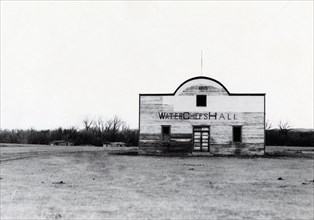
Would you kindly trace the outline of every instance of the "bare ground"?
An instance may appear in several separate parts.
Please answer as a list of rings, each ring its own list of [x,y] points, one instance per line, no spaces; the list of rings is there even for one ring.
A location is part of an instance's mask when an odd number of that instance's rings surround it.
[[[60,147],[56,146],[16,147],[0,147],[1,157],[0,181],[1,203],[0,219],[140,219],[263,219],[314,219],[314,163],[313,159],[303,158],[254,158],[196,157],[161,157],[108,155],[104,148],[88,147]]]

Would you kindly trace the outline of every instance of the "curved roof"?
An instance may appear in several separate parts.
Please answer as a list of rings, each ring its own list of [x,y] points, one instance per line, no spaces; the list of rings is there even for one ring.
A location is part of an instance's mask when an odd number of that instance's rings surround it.
[[[228,95],[230,95],[229,91],[227,89],[223,84],[216,80],[212,78],[203,76],[197,76],[199,77],[194,77],[189,79],[185,81],[177,88],[173,94],[175,95],[180,89],[190,82],[196,80],[204,79],[205,80],[209,80],[213,82],[215,83],[213,84],[218,84],[218,86],[219,86],[224,90],[226,91]]]

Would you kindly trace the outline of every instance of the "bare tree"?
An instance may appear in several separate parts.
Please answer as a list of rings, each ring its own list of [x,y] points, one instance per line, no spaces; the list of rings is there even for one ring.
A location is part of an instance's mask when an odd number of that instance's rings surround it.
[[[105,131],[108,132],[112,130],[113,120],[109,119],[111,120],[107,120],[105,123]]]
[[[115,117],[111,119],[106,121],[106,125],[105,129],[108,134],[109,132],[109,136],[111,140],[111,141],[115,141],[119,132],[119,130],[121,130],[125,124],[126,123],[117,116],[113,116]]]
[[[285,122],[284,124],[281,120],[278,124],[278,128],[281,130],[291,130],[291,126],[290,126],[289,122]]]
[[[287,136],[288,132],[289,131],[291,130],[291,126],[290,126],[289,122],[285,122],[279,121],[278,126],[279,130]]]
[[[265,130],[271,130],[272,128],[272,124],[268,119],[265,123]]]
[[[87,117],[83,120],[84,128],[86,131],[90,130],[90,129],[94,123],[94,120],[90,119]]]
[[[112,130],[115,132],[117,132],[121,127],[125,125],[125,122],[118,117],[117,116],[114,116],[113,120],[112,118]]]
[[[99,116],[97,120],[94,121],[94,126],[99,133],[103,132],[105,129],[105,122],[101,116]]]
[[[124,131],[130,131],[131,130],[129,125],[125,123],[122,125],[122,126],[121,130]]]

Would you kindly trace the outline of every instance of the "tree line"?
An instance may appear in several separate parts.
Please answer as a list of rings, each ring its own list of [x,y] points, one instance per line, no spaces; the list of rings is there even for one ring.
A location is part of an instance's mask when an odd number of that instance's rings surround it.
[[[19,129],[7,130],[0,130],[0,143],[10,143],[33,144],[49,144],[54,141],[59,140],[63,140],[71,142],[75,145],[88,145],[101,146],[107,142],[124,142],[129,146],[138,146],[138,141],[139,133],[137,129],[130,129],[125,122],[116,116],[111,119],[105,121],[100,117],[93,119],[85,118],[83,121],[83,128],[81,129],[73,127],[66,129],[61,128],[50,130],[39,130],[31,129],[23,130]],[[279,122],[274,129],[272,125],[268,120],[265,125],[266,133],[265,131],[266,146],[314,146],[314,131],[312,130],[305,131],[292,129],[288,122]]]
[[[314,147],[314,131],[312,130],[304,130],[292,129],[291,125],[287,122],[284,122],[280,121],[274,129],[272,125],[273,124],[268,121],[266,121],[265,129],[266,129],[265,135],[266,137],[266,145],[269,146],[310,146]]]
[[[131,129],[123,120],[116,116],[111,119],[105,121],[100,116],[96,119],[92,119],[86,118],[83,121],[83,128],[81,129],[73,127],[67,129],[61,128],[50,130],[41,130],[31,129],[23,130],[19,129],[7,130],[0,130],[0,143],[10,143],[33,144],[49,144],[54,141],[59,140],[65,140],[71,142],[75,145],[88,145],[101,146],[107,142],[125,142],[127,146],[138,146],[138,129]]]

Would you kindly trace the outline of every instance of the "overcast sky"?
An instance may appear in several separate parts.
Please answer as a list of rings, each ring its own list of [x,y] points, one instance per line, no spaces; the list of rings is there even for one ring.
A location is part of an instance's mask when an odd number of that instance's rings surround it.
[[[104,120],[117,115],[124,120],[133,128],[138,128],[138,93],[172,93],[185,80],[200,75],[200,54],[203,49],[203,75],[219,80],[231,93],[266,93],[266,117],[274,124],[280,121],[289,121],[292,126],[298,128],[313,128],[313,1],[281,1],[203,2],[165,2],[122,2],[96,1],[92,2],[76,1],[61,2],[57,1],[1,1],[1,129],[25,128],[46,129],[61,127],[81,126],[83,118],[103,116]]]

